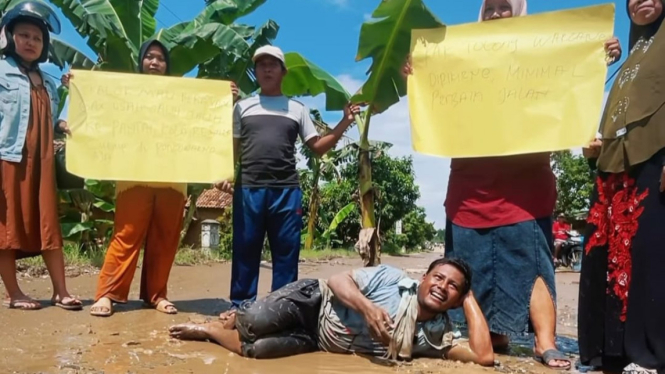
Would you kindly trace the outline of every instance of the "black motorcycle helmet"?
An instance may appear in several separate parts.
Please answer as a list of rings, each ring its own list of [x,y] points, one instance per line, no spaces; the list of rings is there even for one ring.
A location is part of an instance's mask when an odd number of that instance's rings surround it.
[[[13,36],[14,26],[19,22],[25,22],[33,24],[40,28],[43,34],[43,47],[41,55],[33,64],[33,68],[39,63],[46,62],[48,58],[50,43],[50,39],[49,32],[59,34],[61,30],[61,24],[55,12],[47,5],[40,1],[29,0],[18,4],[3,15],[0,21],[0,48],[3,54],[17,58]]]

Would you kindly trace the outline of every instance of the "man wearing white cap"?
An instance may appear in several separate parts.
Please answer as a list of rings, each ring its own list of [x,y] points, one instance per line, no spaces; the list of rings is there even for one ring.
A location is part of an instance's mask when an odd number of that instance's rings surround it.
[[[217,184],[217,188],[233,194],[233,245],[231,291],[230,297],[234,307],[239,306],[243,301],[256,299],[262,248],[267,233],[272,256],[273,267],[272,292],[297,280],[302,224],[302,193],[296,168],[295,143],[298,136],[317,155],[323,155],[333,148],[346,130],[354,122],[354,117],[361,109],[355,105],[347,105],[342,119],[332,132],[320,137],[310,118],[309,108],[300,102],[284,96],[281,89],[281,83],[287,72],[283,51],[274,46],[265,46],[257,49],[253,57],[256,77],[261,90],[260,94],[239,101],[234,108],[234,153],[240,168],[239,179],[235,181],[224,181]]]

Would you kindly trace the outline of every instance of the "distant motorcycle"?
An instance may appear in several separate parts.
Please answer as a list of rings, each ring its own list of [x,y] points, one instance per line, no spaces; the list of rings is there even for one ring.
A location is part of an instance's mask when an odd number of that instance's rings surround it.
[[[573,268],[576,265],[581,261],[583,248],[582,239],[581,235],[575,230],[569,230],[571,231],[566,231],[567,239],[561,246],[557,260],[557,266],[561,266]]]

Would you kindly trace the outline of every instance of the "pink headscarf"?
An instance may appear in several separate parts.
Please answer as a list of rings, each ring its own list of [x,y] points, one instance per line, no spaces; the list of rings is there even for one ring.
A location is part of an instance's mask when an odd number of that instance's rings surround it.
[[[514,17],[527,15],[527,0],[507,0],[511,7],[513,16]],[[479,21],[483,21],[483,17],[486,5],[487,0],[483,0],[483,2],[480,11],[479,17]]]

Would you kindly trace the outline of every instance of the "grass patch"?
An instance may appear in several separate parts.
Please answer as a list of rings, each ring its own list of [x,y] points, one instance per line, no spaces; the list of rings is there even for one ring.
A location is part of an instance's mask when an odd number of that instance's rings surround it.
[[[203,249],[194,249],[190,247],[183,247],[176,253],[175,264],[177,266],[185,266],[206,265],[214,263],[218,263],[226,261],[230,259],[230,252],[216,249],[211,249],[207,250]]]
[[[318,260],[330,260],[338,258],[343,258],[348,257],[357,256],[357,254],[354,250],[344,249],[333,249],[311,250],[306,250],[302,249],[300,253],[300,258],[303,260],[307,260],[311,261]]]

